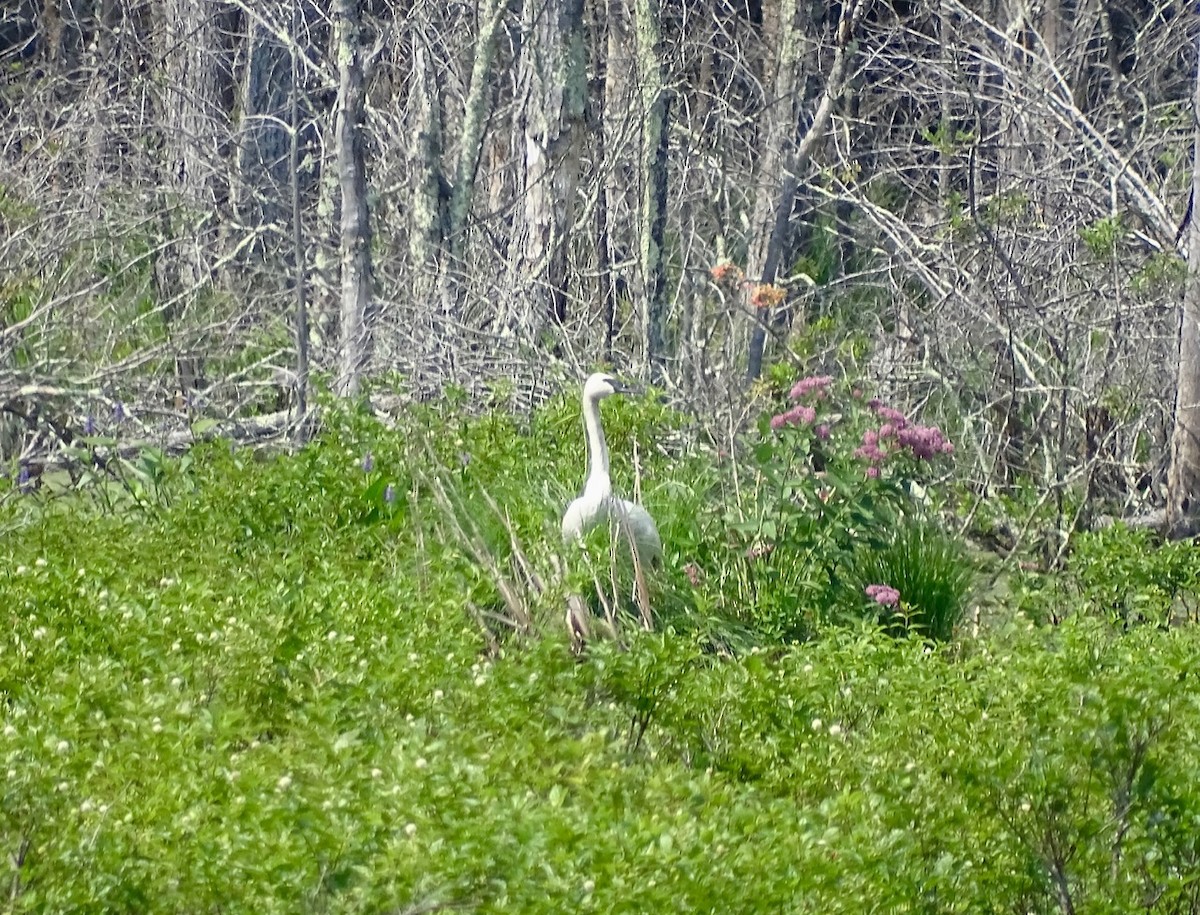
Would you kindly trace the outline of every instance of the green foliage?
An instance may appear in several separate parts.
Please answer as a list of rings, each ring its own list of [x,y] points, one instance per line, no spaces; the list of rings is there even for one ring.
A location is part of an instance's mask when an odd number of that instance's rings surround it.
[[[297,454],[270,456],[213,443],[193,449],[190,465],[150,455],[140,503],[8,496],[0,507],[0,845],[8,857],[5,893],[11,912],[94,911],[355,912],[450,908],[482,912],[1061,912],[1064,887],[1076,912],[1194,912],[1200,809],[1193,762],[1200,754],[1200,704],[1193,684],[1200,648],[1196,630],[1138,627],[1127,633],[1081,614],[1057,628],[1001,627],[978,640],[940,647],[862,627],[833,627],[807,643],[719,654],[705,634],[685,625],[594,644],[575,659],[557,627],[535,640],[491,640],[463,608],[471,567],[430,487],[441,480],[488,531],[488,492],[511,520],[490,545],[506,564],[513,531],[534,563],[557,546],[558,498],[575,490],[583,474],[577,409],[564,400],[535,415],[525,429],[497,415],[470,419],[418,407],[389,429],[359,409],[330,409],[320,439]],[[699,566],[694,587],[680,570],[663,587],[688,595],[698,616],[729,600],[725,567],[742,543],[727,541],[714,493],[732,492],[731,459],[662,453],[648,436],[668,420],[656,404],[613,404],[610,439],[643,445],[645,500],[659,518],[672,567]],[[801,443],[810,462],[818,442],[790,426],[783,437],[761,432],[772,461],[789,461],[794,499],[810,498]],[[915,504],[899,462],[884,466],[906,518]],[[785,531],[804,531],[798,508],[770,506]],[[771,556],[805,544],[781,539]]]
[[[927,476],[931,464],[952,450],[939,430],[914,423],[898,412],[826,376],[797,381],[774,417],[764,416],[754,442],[747,448],[738,499],[724,505],[724,526],[731,536],[732,553],[727,559],[733,604],[756,629],[772,640],[805,639],[844,599],[847,574],[858,554],[885,546],[902,518],[922,510],[927,494],[916,484]]]
[[[1117,524],[1098,531],[1081,534],[1076,540],[1070,562],[1069,581],[1078,589],[1078,600],[1072,602],[1081,609],[1127,624],[1142,622],[1165,626],[1175,618],[1196,618],[1200,592],[1200,560],[1193,545],[1186,542],[1155,543],[1152,534],[1145,529],[1135,530]]]
[[[1162,296],[1178,294],[1182,290],[1187,274],[1187,265],[1183,259],[1174,253],[1156,252],[1148,257],[1144,265],[1132,275],[1130,282],[1131,288],[1139,294],[1150,296],[1158,295]]]
[[[912,632],[939,641],[948,641],[965,613],[972,580],[971,570],[961,545],[929,523],[902,523],[885,544],[869,549],[860,549],[851,562],[847,577],[847,604],[850,611],[862,614],[864,609],[892,631]],[[900,592],[899,607],[885,607],[865,595],[870,585],[885,585]]]
[[[1173,625],[1200,619],[1200,560],[1196,555],[1194,545],[1186,541],[1159,543],[1156,535],[1145,529],[1131,529],[1119,524],[1075,536],[1066,568],[1054,575],[1030,573],[1013,577],[1014,605],[1035,621],[1056,623],[1073,614],[1092,616],[1127,629],[1144,624],[1165,629]]]
[[[1027,193],[1014,191],[995,195],[987,200],[982,209],[982,218],[988,223],[994,225],[1003,225],[1011,221],[1018,220],[1026,216],[1031,206],[1031,200]]]
[[[1121,215],[1099,218],[1091,226],[1081,227],[1079,231],[1081,237],[1094,257],[1107,260],[1113,258],[1118,246],[1126,234],[1126,230]]]
[[[952,121],[943,119],[933,127],[923,127],[920,132],[922,138],[944,156],[950,156],[960,153],[964,147],[969,147],[975,143],[975,135],[973,131],[967,131],[956,127]]]

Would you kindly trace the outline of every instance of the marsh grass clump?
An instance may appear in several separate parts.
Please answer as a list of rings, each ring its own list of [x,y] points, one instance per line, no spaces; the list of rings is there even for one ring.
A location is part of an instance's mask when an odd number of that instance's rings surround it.
[[[890,632],[918,634],[938,641],[949,641],[965,612],[973,576],[969,562],[960,544],[929,522],[907,522],[898,527],[892,538],[883,544],[860,549],[850,563],[844,604],[852,614],[874,613]]]

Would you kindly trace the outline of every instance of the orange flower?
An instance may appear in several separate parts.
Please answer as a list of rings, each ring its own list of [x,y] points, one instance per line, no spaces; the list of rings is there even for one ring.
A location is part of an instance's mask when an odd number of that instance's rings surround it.
[[[783,303],[786,298],[786,290],[781,286],[774,284],[762,284],[755,286],[750,298],[751,305],[760,309],[767,309],[777,307]]]
[[[743,270],[729,260],[722,260],[710,269],[710,275],[714,283],[735,286],[741,282],[744,277]]]

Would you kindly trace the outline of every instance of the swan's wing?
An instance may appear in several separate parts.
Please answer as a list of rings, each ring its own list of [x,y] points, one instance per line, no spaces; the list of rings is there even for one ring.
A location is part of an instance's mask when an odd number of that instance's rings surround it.
[[[562,518],[561,527],[563,541],[568,542],[582,538],[585,533],[582,503],[582,498],[577,498],[569,504]]]
[[[572,501],[564,514],[562,521],[562,533],[564,540],[581,539],[598,524],[608,519],[611,500],[605,495],[586,491],[583,495]]]
[[[620,520],[627,525],[642,557],[651,562],[657,559],[661,560],[662,552],[662,542],[654,519],[645,508],[637,504],[622,499],[616,501],[616,507]]]

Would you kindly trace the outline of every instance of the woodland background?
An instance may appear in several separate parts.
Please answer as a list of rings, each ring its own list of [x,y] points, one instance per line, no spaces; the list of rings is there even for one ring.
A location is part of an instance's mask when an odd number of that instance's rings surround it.
[[[776,363],[865,377],[884,395],[941,420],[958,442],[959,466],[979,497],[1028,485],[1068,528],[1102,505],[1127,513],[1164,499],[1178,374],[1192,164],[1195,13],[1180,0],[853,0],[849,3],[620,0],[393,2],[389,0],[16,0],[0,13],[0,457],[29,475],[55,444],[98,431],[160,439],[210,420],[293,426],[321,384],[343,395],[389,387],[423,399],[458,385],[474,397],[531,406],[602,361],[656,381],[722,437],[743,424],[746,385]]]

